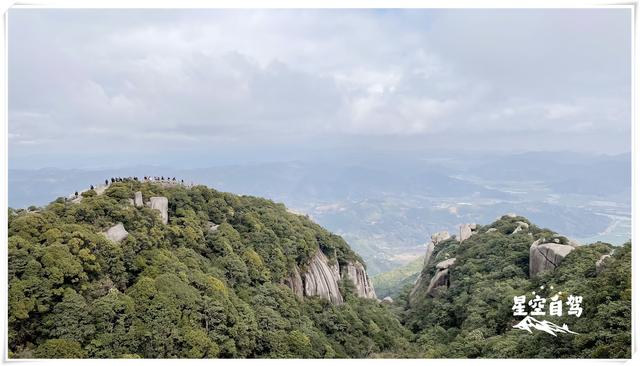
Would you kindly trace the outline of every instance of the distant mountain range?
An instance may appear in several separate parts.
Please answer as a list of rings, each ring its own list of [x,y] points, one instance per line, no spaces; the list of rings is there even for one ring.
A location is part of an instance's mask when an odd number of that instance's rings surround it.
[[[108,169],[47,168],[35,170],[9,169],[9,207],[24,207],[42,205],[59,196],[65,196],[114,176],[165,175],[235,193],[267,197],[285,203],[289,208],[307,214],[316,221],[344,237],[367,262],[372,275],[396,268],[411,261],[423,253],[425,240],[433,232],[446,229],[454,233],[461,222],[488,222],[507,212],[516,212],[530,218],[539,224],[586,242],[601,240],[619,244],[630,238],[630,219],[631,165],[630,154],[607,156],[542,152],[511,155],[459,153],[448,153],[442,156],[376,155],[299,161],[220,166],[201,168],[184,168],[153,166],[136,166]]]

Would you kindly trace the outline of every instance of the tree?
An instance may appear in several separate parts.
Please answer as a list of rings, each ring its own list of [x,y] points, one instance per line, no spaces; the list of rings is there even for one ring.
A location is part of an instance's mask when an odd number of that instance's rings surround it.
[[[37,348],[35,354],[37,358],[83,358],[87,355],[82,349],[80,343],[71,340],[63,339],[51,339],[47,340]]]

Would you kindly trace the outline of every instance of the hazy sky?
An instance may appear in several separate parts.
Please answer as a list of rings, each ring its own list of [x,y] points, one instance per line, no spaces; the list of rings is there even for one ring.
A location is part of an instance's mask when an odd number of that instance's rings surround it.
[[[9,14],[9,167],[120,165],[188,159],[195,165],[238,160],[291,159],[327,149],[403,149],[418,153],[441,148],[472,150],[560,150],[614,153],[630,151],[630,53],[631,10],[618,9],[596,10],[263,10],[11,10]]]

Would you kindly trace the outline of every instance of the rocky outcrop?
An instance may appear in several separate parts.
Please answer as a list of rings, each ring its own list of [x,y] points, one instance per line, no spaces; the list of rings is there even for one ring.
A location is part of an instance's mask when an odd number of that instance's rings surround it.
[[[447,269],[454,264],[455,264],[456,258],[451,258],[437,263],[435,267],[440,270]]]
[[[525,222],[522,221],[518,221],[516,222],[517,226],[514,230],[511,235],[513,235],[524,230],[528,230],[529,228],[529,224]]]
[[[545,243],[543,238],[532,243],[530,250],[529,265],[530,277],[533,277],[542,272],[548,270],[554,270],[569,253],[575,249],[573,246],[556,243]]]
[[[347,278],[351,280],[355,286],[357,296],[364,298],[377,299],[374,288],[369,278],[363,265],[357,261],[353,262],[348,262],[346,266],[341,267],[343,278]]]
[[[330,265],[329,261],[322,251],[318,249],[308,264],[305,272],[301,274],[297,265],[293,269],[282,282],[291,289],[298,298],[317,296],[328,300],[332,303],[336,305],[342,304],[344,301],[338,285],[341,278],[350,280],[354,284],[357,296],[364,298],[377,299],[372,282],[368,276],[364,267],[359,261],[349,261],[346,265],[342,266],[336,264]]]
[[[318,296],[328,300],[335,305],[343,303],[343,299],[338,287],[338,283],[340,279],[340,275],[338,265],[329,265],[328,260],[321,250],[318,250],[312,258],[307,270],[303,275],[304,291],[304,296]]]
[[[442,242],[451,238],[450,234],[446,231],[441,231],[431,235],[431,242],[436,245]]]
[[[151,197],[149,203],[150,208],[154,209],[159,211],[162,219],[163,224],[167,224],[168,222],[168,201],[167,197]]]
[[[430,242],[427,246],[426,253],[425,251],[425,256],[423,264],[423,267],[426,267],[428,264],[430,260],[435,248],[435,244],[432,242]]]
[[[437,271],[432,278],[429,284],[428,288],[426,292],[427,296],[436,296],[440,292],[450,287],[450,267],[455,264],[456,258],[451,258],[444,261],[437,263],[436,266]]]
[[[220,226],[210,221],[208,221],[207,224],[207,230],[210,232],[216,232],[219,227]]]
[[[382,303],[387,304],[391,304],[395,301],[389,296],[388,296],[384,298],[383,297]]]
[[[495,228],[490,228],[485,232],[488,233],[495,232],[498,230]]]
[[[595,265],[596,269],[596,273],[601,273],[604,268],[608,258],[612,258],[610,257],[614,254],[615,250],[613,250],[608,254],[603,255],[596,261]]]
[[[423,264],[423,268],[427,267],[430,261],[434,251],[436,245],[450,238],[451,237],[447,231],[444,231],[433,234],[431,237],[431,241],[427,245],[425,256]],[[422,277],[423,271],[421,271],[415,281],[413,287],[410,292],[409,297],[411,299],[422,285]]]
[[[460,225],[460,230],[459,241],[462,242],[467,239],[477,231],[477,224],[473,223],[474,224],[464,224]]]
[[[103,233],[108,239],[115,242],[119,242],[127,238],[129,234],[125,229],[122,223],[119,223],[111,227]]]
[[[134,197],[134,203],[135,207],[143,207],[143,199],[142,192],[140,191],[136,191]]]
[[[297,264],[293,269],[293,270],[289,275],[284,281],[284,282],[294,293],[301,300],[304,296],[304,285],[301,277],[299,271]]]

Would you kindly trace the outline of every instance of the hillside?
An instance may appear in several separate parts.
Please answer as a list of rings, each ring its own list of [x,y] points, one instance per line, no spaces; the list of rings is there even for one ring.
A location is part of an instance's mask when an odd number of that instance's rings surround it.
[[[631,358],[631,243],[616,247],[600,242],[588,245],[579,245],[551,231],[537,227],[523,217],[508,215],[489,225],[463,225],[459,238],[451,237],[441,241],[435,240],[428,246],[426,263],[415,285],[406,286],[401,297],[395,304],[401,307],[403,322],[415,335],[421,357],[449,358]],[[549,314],[523,319],[513,314],[514,297],[525,295],[529,301],[535,294],[547,300],[545,309],[549,309],[554,298],[567,307],[568,295],[582,296],[582,311],[579,316],[571,315],[558,316]],[[530,333],[531,326],[546,330],[548,322],[564,323],[574,334],[550,334],[539,331]],[[558,325],[556,330],[567,332]],[[525,332],[517,327],[530,329]]]
[[[372,281],[378,296],[381,299],[388,296],[393,298],[397,297],[400,291],[406,286],[414,283],[418,275],[422,271],[424,260],[424,256],[420,256],[407,264],[394,270],[378,274],[372,277]]]
[[[515,154],[491,154],[467,153],[456,149],[449,151],[438,150],[423,154],[361,152],[355,155],[341,153],[331,158],[315,159],[296,155],[287,157],[288,161],[228,165],[212,162],[217,156],[207,156],[207,167],[190,167],[183,162],[161,166],[140,165],[117,168],[97,168],[93,160],[89,168],[68,164],[63,168],[29,169],[10,169],[8,176],[9,206],[14,208],[46,204],[59,195],[65,195],[81,186],[88,186],[107,177],[136,175],[141,171],[158,171],[225,191],[268,198],[308,215],[317,223],[332,232],[341,235],[367,263],[367,271],[371,276],[398,268],[422,253],[425,237],[434,232],[442,230],[456,231],[461,222],[488,223],[507,212],[517,212],[539,225],[585,242],[603,241],[620,245],[631,238],[630,173],[630,155],[600,156],[562,152]]]
[[[129,358],[299,357],[303,358],[400,356],[407,355],[409,334],[383,304],[377,302],[362,261],[340,237],[332,234],[305,217],[288,212],[284,206],[265,199],[224,193],[202,186],[186,187],[173,181],[151,182],[127,179],[98,190],[89,190],[69,199],[60,198],[43,208],[9,211],[9,358],[58,358],[62,357]]]
[[[488,225],[463,224],[454,237],[443,231],[432,235],[424,256],[407,268],[375,278],[382,287],[374,289],[363,261],[340,236],[334,235],[304,216],[288,211],[285,206],[262,198],[224,193],[202,186],[186,186],[175,181],[127,179],[56,200],[43,208],[9,209],[9,358],[327,358],[402,357],[455,358],[629,358],[631,350],[631,243],[616,247],[602,242],[582,246],[549,230],[540,228],[521,216],[507,215]],[[581,316],[541,316],[521,318],[513,314],[514,297],[534,293],[550,299],[557,295],[564,302],[570,294],[583,297]],[[394,302],[376,300],[393,293]]]

